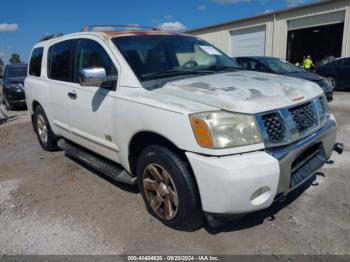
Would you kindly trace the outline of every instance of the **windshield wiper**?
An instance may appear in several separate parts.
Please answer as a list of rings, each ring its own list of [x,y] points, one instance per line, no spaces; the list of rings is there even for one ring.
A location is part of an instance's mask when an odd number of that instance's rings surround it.
[[[213,65],[208,67],[209,70],[213,70],[217,72],[218,71],[231,71],[242,70],[242,68],[237,66],[229,66],[217,65]]]
[[[168,70],[159,72],[151,73],[143,75],[142,76],[143,79],[148,79],[156,77],[160,77],[164,76],[164,77],[168,76],[179,75],[186,75],[197,74],[201,74],[212,73],[212,71],[206,70],[177,70],[171,69],[173,70]]]

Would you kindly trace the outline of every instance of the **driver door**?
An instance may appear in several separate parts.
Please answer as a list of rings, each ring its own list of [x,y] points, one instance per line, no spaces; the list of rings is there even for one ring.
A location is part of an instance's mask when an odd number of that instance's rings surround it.
[[[75,81],[77,84],[74,90],[77,98],[73,100],[71,108],[72,119],[75,119],[71,123],[71,131],[74,136],[74,140],[79,144],[93,151],[110,159],[117,160],[117,156],[118,148],[115,137],[114,122],[115,122],[113,110],[115,101],[117,81],[106,82],[101,87],[89,86],[80,86],[78,76],[79,70],[84,68],[101,67],[105,69],[107,76],[117,75],[117,70],[111,58],[111,54],[106,51],[109,47],[105,47],[103,42],[99,43],[97,39],[79,39],[77,45],[75,60]]]

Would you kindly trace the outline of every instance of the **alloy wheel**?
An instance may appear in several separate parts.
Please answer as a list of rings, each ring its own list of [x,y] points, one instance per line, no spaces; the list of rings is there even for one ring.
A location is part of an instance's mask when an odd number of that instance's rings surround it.
[[[327,79],[330,85],[335,89],[337,84],[336,81],[336,79],[332,77],[328,77]]]
[[[147,201],[155,213],[161,218],[167,220],[172,220],[176,216],[178,209],[178,194],[176,188],[172,179],[169,173],[163,167],[158,164],[153,163],[146,166],[144,171],[143,178],[143,186],[145,193]]]
[[[37,131],[40,139],[42,143],[46,144],[48,139],[48,132],[46,123],[42,115],[40,113],[37,117]]]

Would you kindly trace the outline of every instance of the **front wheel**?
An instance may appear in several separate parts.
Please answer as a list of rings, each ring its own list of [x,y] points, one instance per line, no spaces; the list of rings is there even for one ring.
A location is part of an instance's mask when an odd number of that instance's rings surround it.
[[[2,94],[3,100],[3,101],[7,110],[9,111],[14,109],[14,108],[9,102],[7,99],[6,94],[4,93]]]
[[[53,151],[57,150],[57,141],[56,137],[51,128],[49,122],[45,113],[41,106],[37,106],[35,109],[33,123],[35,132],[36,132],[39,142],[42,148],[46,151]]]
[[[327,77],[327,80],[334,90],[338,88],[336,87],[338,87],[336,78],[332,77]]]
[[[180,230],[193,231],[202,227],[203,223],[203,214],[201,207],[198,191],[192,175],[186,163],[176,154],[167,148],[162,146],[155,145],[145,148],[139,157],[137,166],[138,184],[147,208],[151,215],[152,215],[169,227]]]

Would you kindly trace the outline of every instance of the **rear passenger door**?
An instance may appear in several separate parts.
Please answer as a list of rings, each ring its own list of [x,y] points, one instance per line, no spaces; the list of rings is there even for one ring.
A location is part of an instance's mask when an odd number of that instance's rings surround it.
[[[113,111],[116,95],[117,81],[108,81],[100,87],[88,86],[81,86],[78,84],[74,90],[76,94],[76,99],[72,101],[71,112],[72,117],[71,126],[71,131],[74,136],[74,141],[79,144],[110,159],[117,160],[117,153],[118,149],[113,128],[114,124],[119,119],[114,119],[113,115]],[[117,76],[117,69],[112,59],[113,55],[106,44],[98,39],[79,39],[77,45],[74,62],[74,76],[75,82],[79,82],[78,76],[80,69],[95,67],[102,67],[106,70],[107,77]]]

